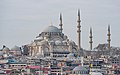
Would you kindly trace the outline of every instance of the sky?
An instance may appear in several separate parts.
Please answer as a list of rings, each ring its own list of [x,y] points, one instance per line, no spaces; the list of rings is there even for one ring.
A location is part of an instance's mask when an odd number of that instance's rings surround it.
[[[35,38],[39,34],[47,27],[50,26],[50,25],[52,21],[53,26],[60,28],[59,25],[59,14],[62,13],[63,23],[63,33],[68,36],[69,39],[76,42],[77,45],[77,13],[78,9],[80,9],[81,23],[81,47],[85,49],[89,50],[89,30],[91,26],[93,30],[93,47],[95,47],[99,44],[107,43],[107,28],[109,23],[111,27],[111,45],[116,47],[120,47],[120,4],[120,0],[0,0],[0,47],[1,49],[3,45],[5,45],[10,48],[11,48],[16,45],[19,46],[20,46],[31,43]]]

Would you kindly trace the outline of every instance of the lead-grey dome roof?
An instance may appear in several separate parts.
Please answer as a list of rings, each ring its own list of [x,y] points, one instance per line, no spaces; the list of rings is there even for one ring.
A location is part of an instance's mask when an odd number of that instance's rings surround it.
[[[11,50],[16,50],[20,51],[20,47],[16,46],[13,46],[15,47],[11,48]]]
[[[7,51],[11,50],[7,47],[3,48],[3,51]]]
[[[56,28],[58,27],[53,26],[49,26],[42,32],[60,32],[60,29]]]
[[[75,71],[88,71],[88,69],[82,66],[77,66],[72,70]]]
[[[74,53],[70,53],[66,56],[69,58],[74,58],[75,57]]]

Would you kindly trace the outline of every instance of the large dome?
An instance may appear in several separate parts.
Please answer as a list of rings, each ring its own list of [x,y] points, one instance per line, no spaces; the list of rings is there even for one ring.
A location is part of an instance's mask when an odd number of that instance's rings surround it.
[[[72,70],[75,71],[88,71],[88,69],[82,66],[77,66]]]
[[[54,26],[50,26],[46,28],[43,32],[60,32],[60,28],[59,30],[58,28]]]

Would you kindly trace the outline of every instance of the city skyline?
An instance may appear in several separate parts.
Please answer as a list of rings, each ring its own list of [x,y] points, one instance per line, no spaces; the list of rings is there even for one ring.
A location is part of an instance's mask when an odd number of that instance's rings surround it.
[[[100,1],[93,0],[89,1],[89,0],[84,1],[80,0],[75,1],[71,1],[65,0],[67,1],[61,0],[62,1],[53,0],[49,1],[45,0],[34,0],[36,1],[30,0],[25,0],[27,1],[22,0],[18,1],[14,0],[8,1],[10,0],[1,0],[0,3],[0,17],[1,15],[0,22],[0,43],[1,41],[0,46],[5,45],[11,48],[12,47],[15,45],[20,46],[27,44],[34,40],[35,37],[40,33],[47,27],[51,24],[52,21],[53,26],[60,28],[59,25],[59,21],[60,23],[59,17],[60,13],[62,13],[63,25],[63,33],[68,36],[69,39],[75,41],[77,45],[77,13],[78,9],[80,9],[81,17],[81,47],[87,49],[89,49],[89,30],[91,26],[93,30],[93,48],[97,46],[98,44],[103,43],[107,43],[107,32],[108,24],[110,24],[111,28],[111,46],[118,46],[119,48],[120,42],[119,28],[120,20],[120,14],[119,16],[120,10],[120,4],[119,6],[120,1],[119,0],[113,1],[114,0],[109,0],[103,1],[105,0],[98,0]]]

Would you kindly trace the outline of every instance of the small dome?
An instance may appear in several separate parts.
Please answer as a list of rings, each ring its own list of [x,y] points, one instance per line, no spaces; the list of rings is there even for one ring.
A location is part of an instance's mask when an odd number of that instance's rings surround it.
[[[7,51],[11,50],[7,47],[3,48],[3,51]]]
[[[44,38],[42,37],[38,37],[33,40],[42,40]]]
[[[102,73],[98,72],[92,72],[91,75],[104,75]]]
[[[56,42],[52,40],[48,42],[50,46],[51,45],[55,43]]]
[[[45,40],[43,40],[37,43],[40,45],[44,45],[47,44],[47,41]]]
[[[54,44],[58,45],[62,44],[62,41],[58,40],[54,42],[56,43]]]
[[[74,68],[73,71],[88,71],[88,69],[83,66],[78,66]]]
[[[3,57],[7,58],[8,56],[9,58],[8,54],[3,54]]]
[[[15,57],[11,54],[9,54],[9,57]]]
[[[75,45],[75,42],[73,41],[69,41],[69,44],[74,45]]]
[[[16,46],[13,46],[15,47],[11,48],[11,50],[16,50],[20,51],[20,47]]]
[[[42,45],[42,43],[41,42],[37,42],[37,45]]]
[[[60,28],[59,30],[58,28],[54,26],[50,26],[46,28],[43,32],[60,32]]]
[[[70,53],[66,56],[69,58],[74,58],[75,57],[74,53]]]

